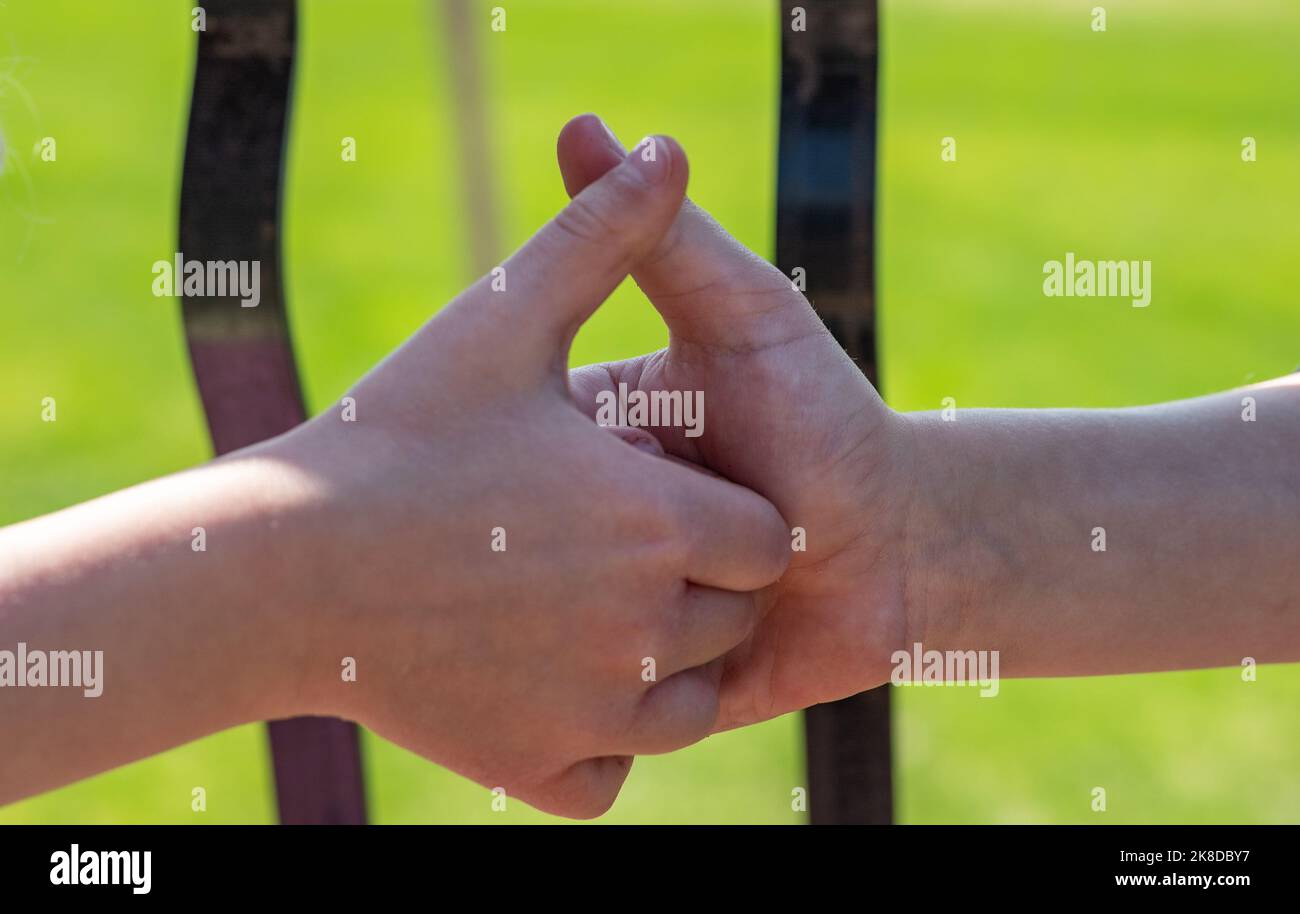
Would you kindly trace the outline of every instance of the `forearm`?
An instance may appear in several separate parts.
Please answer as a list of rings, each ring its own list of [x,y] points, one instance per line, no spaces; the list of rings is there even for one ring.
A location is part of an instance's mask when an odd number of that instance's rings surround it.
[[[1170,405],[1114,410],[962,410],[951,422],[934,413],[908,416],[917,452],[917,485],[909,527],[910,559],[905,598],[910,640],[938,650],[997,649],[1005,676],[1067,676],[1237,665],[1247,656],[1259,661],[1300,661],[1300,379],[1295,378]],[[1243,421],[1243,396],[1255,398],[1255,421]]]
[[[294,713],[298,700],[294,672],[299,666],[290,629],[303,573],[297,549],[276,534],[277,527],[310,485],[281,463],[241,457],[141,485],[73,508],[0,530],[0,649],[13,655],[0,699],[0,804],[54,787],[240,723]],[[83,652],[82,680],[97,672],[94,688],[53,684],[68,678],[68,670],[47,669],[43,688],[36,668],[55,651]],[[203,527],[206,550],[196,552],[194,528]],[[27,669],[16,668],[20,642],[28,656]]]

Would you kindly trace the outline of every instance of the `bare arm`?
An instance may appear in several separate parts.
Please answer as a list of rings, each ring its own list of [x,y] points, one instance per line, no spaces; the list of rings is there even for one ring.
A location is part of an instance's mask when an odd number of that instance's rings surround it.
[[[283,619],[291,618],[300,601],[291,594],[310,578],[291,537],[274,537],[278,516],[289,510],[303,484],[269,461],[249,458],[225,461],[122,491],[57,513],[0,530],[0,650],[10,653],[10,678],[0,671],[0,742],[6,747],[0,766],[0,804],[66,783],[240,723],[289,715],[298,705],[292,693],[303,642],[286,636]],[[26,684],[39,681],[34,665],[47,662],[54,652],[75,651],[83,687]],[[46,669],[45,683],[71,677]],[[23,644],[29,661],[17,669],[19,644]],[[201,540],[191,531],[203,527]]]
[[[1003,676],[1052,676],[1136,672],[1239,664],[1246,656],[1261,661],[1300,661],[1300,375],[1249,388],[1157,406],[1112,410],[962,410],[949,422],[936,413],[907,415],[919,457],[909,531],[913,545],[906,583],[907,639],[934,649],[999,649]]]

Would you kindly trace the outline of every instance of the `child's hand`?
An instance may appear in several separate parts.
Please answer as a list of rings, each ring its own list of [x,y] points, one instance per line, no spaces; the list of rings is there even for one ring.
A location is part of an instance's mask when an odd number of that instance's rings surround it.
[[[727,659],[720,727],[737,726],[861,691],[887,680],[891,653],[905,642],[903,600],[905,526],[911,482],[906,428],[880,399],[787,277],[742,246],[689,200],[651,257],[633,269],[634,277],[666,320],[671,334],[668,349],[626,362],[579,369],[570,378],[580,407],[594,414],[597,394],[625,382],[631,390],[704,390],[708,413],[703,436],[688,439],[676,428],[653,429],[669,453],[699,463],[770,498],[791,526],[806,530],[806,552],[793,552],[791,568],[775,590],[775,604],[751,640]],[[594,116],[581,116],[568,124],[559,139],[559,162],[569,192],[578,193],[624,158],[622,150]]]
[[[612,804],[635,753],[661,753],[698,741],[716,725],[721,656],[746,638],[760,615],[753,591],[775,581],[789,560],[784,523],[771,504],[747,490],[629,447],[576,410],[565,381],[566,352],[578,327],[664,234],[682,201],[688,170],[680,146],[661,137],[655,162],[634,154],[594,184],[504,264],[504,291],[494,291],[490,277],[474,285],[355,387],[356,422],[343,422],[335,409],[273,445],[274,454],[308,470],[317,484],[312,542],[320,549],[315,598],[321,618],[305,689],[323,712],[350,715],[396,743],[543,809],[575,817],[600,814]],[[340,657],[356,658],[358,682],[340,683]]]

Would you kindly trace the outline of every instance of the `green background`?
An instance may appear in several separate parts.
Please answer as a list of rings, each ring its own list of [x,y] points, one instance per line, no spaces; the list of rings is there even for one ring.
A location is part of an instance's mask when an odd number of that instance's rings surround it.
[[[1192,396],[1291,371],[1300,360],[1296,213],[1300,212],[1300,8],[1291,0],[1106,2],[1107,32],[1092,31],[1091,2],[910,0],[883,4],[879,272],[884,395],[900,410],[937,408],[950,395],[961,406],[1110,406]],[[150,295],[151,263],[174,252],[180,164],[195,41],[186,1],[3,0],[0,4],[0,128],[7,144],[0,184],[0,524],[19,520],[206,460],[209,448],[174,302]],[[322,408],[471,279],[443,31],[420,0],[305,0],[285,213],[288,296],[305,387],[312,406]],[[1273,666],[1247,685],[1236,670],[1079,680],[1005,682],[993,701],[968,688],[896,691],[898,814],[903,822],[1280,822],[1300,820],[1300,667]],[[692,157],[692,195],[753,249],[772,254],[779,16],[770,0],[524,0],[508,3],[506,32],[489,31],[489,2],[474,6],[486,67],[494,168],[506,243],[514,248],[566,200],[554,165],[554,137],[568,116],[594,110],[628,142],[650,131],[676,134]],[[250,725],[0,810],[0,822],[272,822],[275,808],[263,728]],[[796,822],[790,791],[805,783],[797,714],[664,757],[639,759],[607,822]],[[488,791],[373,737],[363,747],[376,822],[533,822],[547,819],[519,803],[493,814]],[[1145,310],[1118,299],[1044,298],[1041,265],[1071,250],[1081,258],[1152,260],[1154,296]],[[632,355],[662,345],[666,336],[653,310],[626,284],[577,339],[574,363]],[[32,148],[45,135],[57,139],[57,162],[42,162]],[[207,788],[208,812],[190,812],[191,787]],[[341,162],[341,137],[357,138],[358,161]],[[40,422],[40,401],[57,398],[58,422]],[[1091,812],[1090,790],[1107,788],[1108,812]],[[1244,136],[1258,139],[1258,162],[1241,161]],[[944,136],[957,139],[957,162],[939,160]]]

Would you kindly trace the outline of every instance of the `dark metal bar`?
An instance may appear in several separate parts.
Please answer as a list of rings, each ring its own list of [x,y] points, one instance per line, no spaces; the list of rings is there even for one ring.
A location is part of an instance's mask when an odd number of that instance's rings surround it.
[[[777,217],[777,264],[788,276],[799,266],[805,271],[807,296],[825,323],[874,385],[878,383],[875,323],[874,238],[877,108],[878,10],[876,0],[782,0],[782,60]],[[813,824],[888,824],[893,817],[889,691],[881,687],[841,701],[816,706],[805,713],[810,813]],[[802,23],[796,17],[796,7],[805,11]]]
[[[222,454],[283,433],[306,418],[285,311],[280,252],[280,215],[284,145],[290,105],[296,35],[295,0],[205,0],[206,28],[199,37],[181,192],[179,242],[185,261],[257,262],[260,266],[260,303],[244,308],[238,296],[183,298],[183,318],[194,373],[216,454]],[[330,718],[302,718],[269,724],[281,822],[288,824],[360,824],[366,820],[357,727]]]

